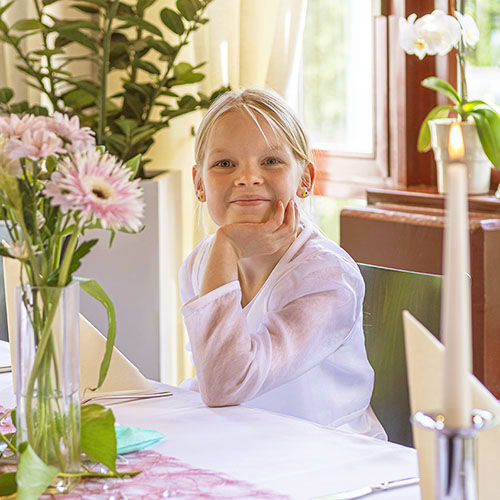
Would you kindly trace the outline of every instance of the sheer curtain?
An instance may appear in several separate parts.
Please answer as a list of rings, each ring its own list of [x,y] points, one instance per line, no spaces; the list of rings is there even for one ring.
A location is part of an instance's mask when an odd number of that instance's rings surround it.
[[[5,44],[0,41],[0,87],[9,87],[15,92],[15,101],[27,100],[34,104],[41,100],[36,90],[27,86],[24,82],[26,75],[16,69],[16,62],[17,56],[13,50]],[[33,17],[34,9],[32,0],[16,0],[15,4],[9,7],[4,16],[10,26],[19,18]],[[0,7],[5,6],[9,0],[0,0]],[[24,43],[30,43],[29,36]]]
[[[192,63],[206,61],[203,71],[207,77],[196,88],[207,94],[220,86],[229,84],[234,89],[250,86],[269,86],[281,94],[293,107],[298,108],[299,76],[307,0],[216,0],[207,8],[206,16],[211,20],[195,34],[194,43],[186,46],[180,60],[186,60]],[[182,171],[182,203],[179,207],[179,216],[182,220],[183,232],[179,237],[170,237],[172,253],[182,249],[182,255],[186,256],[203,235],[198,224],[194,208],[198,203],[194,196],[191,178],[191,168],[194,162],[194,139],[190,131],[198,126],[201,116],[199,112],[172,120],[171,125],[155,138],[155,144],[148,154],[153,169],[178,170]],[[23,76],[15,70],[15,56],[0,42],[0,87],[5,85],[15,88],[17,100],[22,96],[34,103],[39,97],[23,83]],[[192,366],[184,349],[186,340],[182,317],[179,311],[177,320],[178,328],[167,340],[169,352],[177,354],[176,379],[173,374],[171,383],[192,376]],[[9,21],[18,17],[32,17],[32,0],[17,0],[9,10]],[[148,20],[163,29],[158,17],[162,8],[175,5],[175,0],[156,3],[150,10]],[[57,15],[75,18],[76,11],[56,2]],[[168,40],[171,34],[164,28],[165,36]],[[113,78],[108,84],[113,91]],[[6,4],[8,0],[0,0],[0,5]]]
[[[229,84],[234,89],[252,86],[268,86],[278,92],[294,109],[298,108],[300,86],[299,81],[307,0],[215,0],[208,8],[206,14],[210,21],[194,34],[194,59],[195,63],[206,62],[202,69],[206,77],[199,85],[199,90],[207,94],[218,88]],[[201,228],[193,207],[199,204],[194,196],[191,180],[191,166],[193,162],[193,148],[182,164],[184,169],[183,178],[187,180],[183,185],[183,219],[192,230],[184,235],[184,255],[188,254],[199,240],[205,235],[205,229]],[[179,371],[179,381],[192,375],[193,367],[186,356],[183,363],[184,371]],[[201,216],[209,231],[214,229],[203,209]],[[177,347],[185,339],[179,337]]]
[[[282,95],[290,105],[297,108],[299,88],[299,75],[307,0],[216,0],[207,8],[207,17],[211,20],[194,36],[196,61],[208,61],[203,69],[207,76],[201,84],[201,90],[207,93],[211,90],[220,86],[229,84],[234,89],[250,86],[269,86]]]

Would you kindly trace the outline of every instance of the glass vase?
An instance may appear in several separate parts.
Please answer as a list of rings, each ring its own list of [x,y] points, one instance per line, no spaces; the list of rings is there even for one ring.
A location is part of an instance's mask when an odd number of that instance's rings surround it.
[[[65,287],[35,287],[25,284],[17,287],[17,375],[16,379],[18,444],[28,442],[40,459],[64,473],[80,472],[80,402],[79,379],[80,375],[79,344],[79,283],[72,283]],[[59,476],[49,487],[47,493],[63,493],[68,491],[79,479]]]

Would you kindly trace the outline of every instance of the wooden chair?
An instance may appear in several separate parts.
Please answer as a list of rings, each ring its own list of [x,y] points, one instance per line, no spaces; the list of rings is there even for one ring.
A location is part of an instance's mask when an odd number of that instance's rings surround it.
[[[440,326],[440,309],[442,276],[418,273],[363,264],[358,264],[364,279],[366,287],[364,306],[364,328],[368,358],[375,372],[375,382],[371,405],[387,433],[390,441],[409,446],[413,444],[410,421],[410,414],[402,318],[402,310],[408,310],[433,333],[438,337]]]

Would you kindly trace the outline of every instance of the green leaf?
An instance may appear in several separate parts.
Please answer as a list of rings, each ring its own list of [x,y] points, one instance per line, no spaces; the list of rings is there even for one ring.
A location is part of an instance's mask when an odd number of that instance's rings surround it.
[[[163,37],[162,32],[153,24],[139,17],[135,16],[131,17],[125,19],[125,25],[118,26],[117,29],[120,29],[132,26],[135,26],[145,30],[154,34],[160,37]]]
[[[98,50],[94,40],[85,34],[78,30],[61,30],[58,39],[61,37],[64,39],[70,40],[71,42],[75,42],[88,48],[94,52],[98,54]],[[56,46],[59,46],[56,42]]]
[[[149,73],[158,75],[160,74],[160,70],[152,63],[145,61],[139,60],[135,62],[135,65],[139,68]]]
[[[10,473],[2,473],[0,476],[0,496],[7,496],[11,495],[16,492],[17,488],[16,479],[16,475],[15,471]]]
[[[7,103],[13,98],[14,94],[14,93],[11,88],[3,87],[5,88],[0,88],[0,103],[6,104]]]
[[[79,0],[80,2],[87,3],[101,7],[106,8],[107,6],[107,1],[105,0]]]
[[[462,100],[454,88],[448,83],[438,78],[434,77],[428,77],[421,82],[422,86],[434,90],[443,94],[449,98],[456,105],[461,104]]]
[[[132,131],[136,128],[137,128],[137,123],[135,120],[129,119],[124,119],[120,120],[115,121],[117,124],[121,129],[124,133],[127,138],[130,137]]]
[[[470,113],[473,109],[479,106],[487,106],[489,105],[485,102],[480,100],[476,100],[472,101],[469,101],[463,104],[462,108],[466,113]]]
[[[81,89],[77,89],[64,94],[62,97],[64,103],[67,107],[77,109],[81,109],[96,103],[98,98]]]
[[[22,200],[18,185],[18,179],[3,172],[0,172],[0,191],[3,191],[9,201],[16,210],[17,211],[22,211]]]
[[[115,419],[111,410],[96,404],[90,404],[81,406],[81,422],[80,445],[81,451],[84,452],[91,461],[101,463],[110,469],[111,471],[116,472],[116,464],[117,444],[115,428]]]
[[[491,162],[496,168],[500,168],[500,116],[492,108],[485,106],[481,107],[477,107],[472,111],[470,113],[474,119],[481,144],[486,155]]]
[[[97,7],[85,6],[87,5],[73,4],[72,7],[82,12],[92,14],[97,14],[99,13],[99,9]]]
[[[27,31],[40,30],[46,28],[41,22],[36,19],[23,19],[18,21],[12,25],[11,29],[18,31]]]
[[[187,73],[190,73],[193,69],[192,65],[186,62],[181,62],[176,65],[175,65],[173,70],[175,79],[179,79],[184,75]]]
[[[59,54],[63,54],[65,53],[63,49],[57,48],[59,49],[48,49],[38,50],[31,53],[42,56],[48,56],[48,57]]]
[[[160,17],[165,26],[178,35],[182,35],[185,31],[183,22],[181,17],[173,10],[168,8],[164,8],[160,13]]]
[[[15,0],[12,0],[5,5],[0,7],[0,16],[13,4]]]
[[[147,41],[147,42],[150,47],[164,55],[169,56],[173,56],[177,53],[176,49],[167,42],[163,40],[158,40],[151,38]]]
[[[59,470],[44,463],[36,454],[29,444],[24,443],[19,446],[21,453],[18,468],[16,475],[17,487],[17,500],[34,500],[38,499],[57,476]]]
[[[18,179],[18,185],[22,200],[24,222],[29,233],[32,234],[36,231],[36,205],[28,182],[24,180]]]
[[[104,307],[107,313],[108,325],[105,354],[101,363],[98,384],[93,390],[95,390],[102,386],[108,371],[116,335],[116,318],[115,309],[112,301],[96,280],[79,280],[81,289],[101,303]]]
[[[131,169],[132,173],[130,180],[133,180],[136,176],[140,166],[142,154],[138,154],[126,162],[125,165],[127,168]]]
[[[75,251],[73,255],[68,274],[68,284],[71,280],[72,274],[81,266],[81,262],[84,257],[89,254],[91,250],[97,243],[99,239],[94,239],[90,240],[87,240],[81,243]]]
[[[176,4],[177,8],[181,14],[186,20],[191,21],[195,19],[197,10],[197,2],[190,0],[177,0]]]
[[[138,15],[142,17],[143,16],[146,9],[156,2],[156,0],[138,0],[137,3],[136,7]]]
[[[450,111],[455,109],[454,107],[446,105],[442,105],[434,108],[428,113],[421,125],[418,137],[417,146],[418,151],[423,152],[430,150],[431,144],[431,138],[429,124],[428,126],[429,121],[440,118],[448,117]]]
[[[187,84],[196,83],[204,79],[205,75],[201,73],[196,73],[192,72],[194,73],[187,73],[183,75],[178,79],[175,80],[171,82],[171,86],[183,85]]]

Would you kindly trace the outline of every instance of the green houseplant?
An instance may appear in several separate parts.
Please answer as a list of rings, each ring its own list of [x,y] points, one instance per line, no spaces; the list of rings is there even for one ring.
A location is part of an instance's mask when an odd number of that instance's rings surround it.
[[[443,11],[437,10],[418,19],[416,14],[411,14],[407,19],[401,18],[399,26],[400,44],[406,53],[415,55],[421,60],[427,55],[444,55],[455,49],[460,76],[460,82],[458,92],[451,84],[436,77],[428,77],[421,82],[423,86],[441,93],[449,99],[450,104],[440,105],[429,111],[420,128],[417,147],[420,152],[427,151],[431,148],[431,137],[434,141],[433,148],[435,153],[438,169],[438,190],[445,193],[445,188],[439,185],[444,183],[444,173],[440,176],[439,163],[443,158],[446,163],[446,153],[441,145],[437,147],[437,142],[447,143],[446,133],[451,119],[461,121],[465,135],[471,138],[468,150],[475,155],[474,162],[482,165],[475,170],[484,178],[483,188],[478,188],[477,194],[488,191],[490,170],[489,163],[500,169],[500,116],[494,107],[479,99],[469,99],[465,71],[467,49],[474,46],[479,38],[479,31],[473,17],[455,11],[454,16],[447,15]],[[474,193],[471,189],[471,181],[469,184],[469,192]],[[469,175],[470,182],[473,176]]]
[[[147,20],[148,11],[158,0],[134,0],[129,2],[114,0],[83,0],[65,1],[80,19],[60,19],[50,12],[53,4],[62,4],[62,0],[33,0],[37,15],[32,19],[21,19],[9,26],[5,19],[5,12],[14,5],[13,0],[0,8],[0,41],[13,49],[19,62],[17,68],[25,74],[27,83],[41,92],[50,102],[51,110],[78,116],[82,125],[95,130],[97,143],[124,161],[147,152],[153,143],[155,134],[169,125],[173,118],[209,106],[212,100],[226,89],[217,89],[211,95],[183,93],[178,90],[183,86],[201,81],[205,75],[198,70],[202,64],[195,66],[179,60],[181,49],[189,43],[191,34],[208,21],[204,14],[207,7],[214,0],[176,0],[176,10],[166,7],[161,10],[158,26]],[[21,113],[48,114],[48,108],[26,102],[16,102],[11,88],[2,88],[0,92],[0,113]],[[87,75],[75,76],[72,72],[81,61],[91,62],[95,79]],[[111,94],[108,85],[109,74],[117,72],[120,76],[119,90]],[[22,42],[28,38],[37,38],[37,49],[27,50]],[[170,36],[166,39],[159,27],[167,28]],[[72,51],[77,45],[82,54],[76,56]],[[143,165],[148,161],[143,159],[138,176],[143,174]],[[88,19],[81,20],[81,12],[88,14]]]

